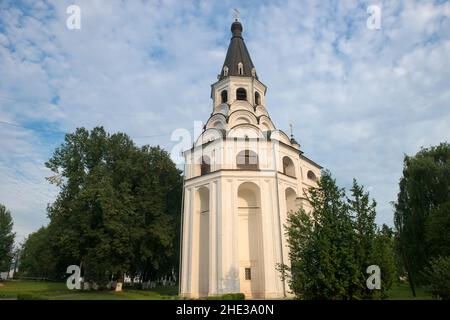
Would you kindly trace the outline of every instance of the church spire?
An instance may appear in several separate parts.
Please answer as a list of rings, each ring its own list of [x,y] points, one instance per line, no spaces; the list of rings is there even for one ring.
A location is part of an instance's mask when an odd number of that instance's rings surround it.
[[[228,76],[233,76],[254,77],[257,79],[256,71],[244,41],[242,34],[243,28],[241,23],[236,16],[234,23],[232,23],[231,28],[232,37],[229,45],[224,64],[221,71],[219,78],[221,80]]]

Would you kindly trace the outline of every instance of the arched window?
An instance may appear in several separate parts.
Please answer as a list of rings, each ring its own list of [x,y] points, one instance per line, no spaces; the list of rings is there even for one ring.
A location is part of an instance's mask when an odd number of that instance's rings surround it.
[[[228,99],[228,95],[227,90],[223,90],[221,93],[221,103],[227,103]]]
[[[211,172],[211,167],[210,158],[208,156],[204,156],[202,157],[201,170],[201,175],[203,175],[207,174]]]
[[[283,157],[283,173],[289,176],[294,177],[295,177],[295,169],[293,161],[288,156],[284,156],[286,157]]]
[[[261,98],[259,93],[257,92],[255,92],[255,105],[260,105],[261,103]]]
[[[238,64],[238,73],[239,75],[243,75],[244,73],[243,69],[243,65],[240,61]]]
[[[239,100],[247,100],[247,94],[245,89],[243,88],[238,88],[236,91],[236,99]]]
[[[257,170],[258,168],[258,155],[254,152],[250,150],[243,150],[238,153],[238,154],[236,158],[237,167],[240,169],[253,170]]]
[[[315,174],[310,170],[307,172],[307,178],[314,181],[317,181],[317,178]]]

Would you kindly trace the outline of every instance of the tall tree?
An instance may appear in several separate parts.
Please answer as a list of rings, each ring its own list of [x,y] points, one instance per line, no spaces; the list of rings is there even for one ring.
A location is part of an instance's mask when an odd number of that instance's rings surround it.
[[[137,147],[127,135],[120,133],[109,135],[100,127],[89,131],[80,128],[73,134],[66,135],[64,144],[56,150],[53,156],[46,164],[59,178],[52,181],[58,181],[61,189],[56,201],[48,208],[50,220],[49,230],[54,252],[59,256],[56,267],[62,275],[69,264],[80,264],[85,278],[104,285],[111,277],[121,280],[124,274],[141,275],[151,272],[150,278],[162,274],[170,274],[172,268],[176,268],[176,239],[179,216],[172,205],[179,205],[181,176],[167,153],[158,147]]]
[[[11,266],[11,262],[13,255],[14,239],[16,235],[12,232],[13,224],[11,214],[4,205],[0,204],[0,270],[4,271],[8,270]]]
[[[376,203],[374,199],[371,200],[369,193],[364,191],[364,187],[358,184],[354,178],[351,190],[351,197],[347,199],[354,224],[354,229],[356,240],[355,253],[357,262],[359,266],[358,294],[359,298],[374,299],[386,297],[386,293],[392,285],[395,279],[397,273],[395,264],[394,243],[393,231],[388,226],[384,224],[379,229],[376,223]],[[369,290],[366,284],[366,280],[368,276],[366,272],[367,268],[372,265],[376,265],[380,267],[381,275],[381,290]]]
[[[351,190],[351,197],[347,199],[352,217],[354,222],[354,227],[356,240],[355,253],[358,266],[358,281],[357,283],[359,295],[365,298],[373,297],[374,291],[372,290],[368,290],[366,284],[367,275],[366,270],[368,266],[375,264],[374,259],[374,253],[375,241],[377,234],[377,227],[375,222],[376,214],[376,203],[374,200],[370,201],[369,193],[365,192],[363,187],[359,185],[354,178]]]
[[[343,189],[339,188],[329,172],[325,171],[322,175],[317,189],[310,189],[309,200],[313,209],[310,215],[303,209],[289,215],[287,227],[287,239],[290,250],[290,258],[291,264],[290,269],[283,265],[282,269],[288,269],[292,275],[290,282],[291,288],[297,297],[308,299],[349,299],[356,298],[358,282],[358,266],[354,252],[356,241],[348,206],[345,200],[345,194]]]
[[[450,146],[447,142],[437,146],[423,149],[413,157],[405,156],[403,174],[399,184],[400,189],[395,207],[395,214],[394,218],[397,235],[399,252],[402,256],[406,268],[412,285],[415,281],[422,283],[426,282],[421,272],[433,256],[437,255],[443,249],[447,255],[450,244],[448,234],[449,219],[450,185]]]
[[[309,193],[309,201],[313,210],[307,214],[302,207],[298,212],[289,214],[286,228],[287,240],[290,251],[290,266],[280,266],[283,276],[291,275],[289,282],[291,288],[297,297],[307,299],[374,299],[382,297],[384,292],[389,289],[395,276],[395,269],[392,242],[392,232],[386,225],[379,231],[375,223],[376,211],[376,204],[374,200],[370,200],[369,194],[354,180],[350,198],[346,197],[344,189],[338,187],[330,172],[324,171],[318,184],[318,188],[310,188]],[[381,270],[381,291],[369,290],[366,284],[368,276],[366,269],[372,265],[378,265]]]
[[[13,221],[10,212],[4,205],[0,204],[0,271],[8,271],[11,265],[11,261],[13,256],[13,250],[15,235],[12,231],[13,225]]]
[[[140,206],[140,212],[143,212],[143,222],[140,227],[143,236],[137,243],[138,247],[136,248],[139,253],[134,265],[138,267],[141,272],[144,280],[153,279],[165,275],[173,269],[177,273],[179,254],[179,236],[182,183],[180,172],[176,169],[174,164],[170,159],[168,153],[159,148],[151,148],[146,146],[142,149],[148,160],[149,165],[142,174],[145,180],[143,186],[138,193],[138,202]]]

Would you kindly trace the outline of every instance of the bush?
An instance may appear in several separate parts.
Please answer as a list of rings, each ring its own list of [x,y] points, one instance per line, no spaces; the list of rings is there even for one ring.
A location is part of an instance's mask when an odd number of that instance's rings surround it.
[[[206,298],[206,300],[245,300],[245,295],[242,293],[229,293],[221,296],[211,296]]]
[[[245,295],[242,293],[228,293],[230,294],[225,294],[221,296],[221,300],[245,300]]]
[[[431,292],[433,296],[439,299],[446,300],[450,300],[450,257],[445,257],[439,256],[439,257],[431,259],[429,266],[425,268],[423,274],[427,282]]]

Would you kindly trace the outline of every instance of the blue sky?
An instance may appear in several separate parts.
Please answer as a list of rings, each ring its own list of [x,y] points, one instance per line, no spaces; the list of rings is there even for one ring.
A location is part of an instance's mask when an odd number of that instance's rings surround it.
[[[206,121],[211,111],[210,88],[222,66],[229,40],[234,8],[239,8],[246,42],[260,78],[268,87],[267,108],[277,128],[288,131],[290,122],[294,125],[294,133],[306,155],[332,171],[340,185],[349,187],[354,177],[367,188],[378,203],[378,223],[392,224],[392,210],[390,202],[396,199],[404,154],[414,154],[423,146],[435,145],[450,138],[450,3],[441,1],[150,1],[0,1],[0,201],[12,212],[19,241],[42,225],[47,224],[46,205],[54,200],[57,190],[44,179],[51,174],[43,164],[62,141],[64,134],[82,126],[89,128],[102,124],[109,132],[124,131],[139,144],[159,144],[170,150],[174,143],[170,138],[172,130],[179,128],[191,129],[196,121]],[[66,7],[76,3],[81,9],[81,30],[68,30]],[[380,30],[369,30],[366,25],[368,5],[379,5],[382,9]]]

